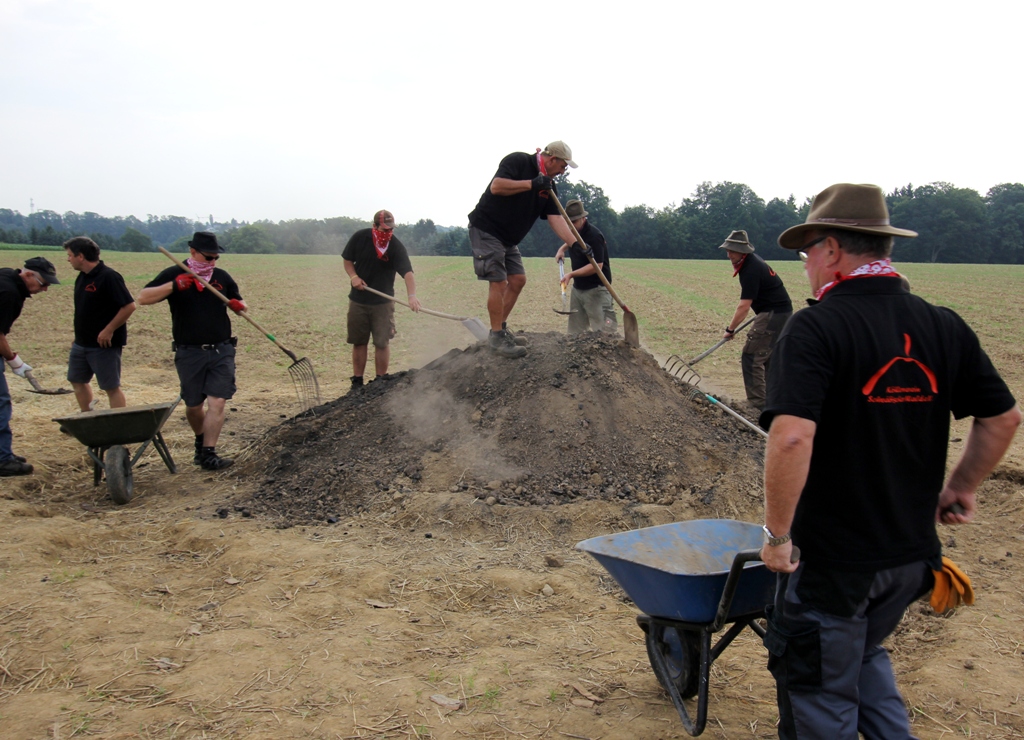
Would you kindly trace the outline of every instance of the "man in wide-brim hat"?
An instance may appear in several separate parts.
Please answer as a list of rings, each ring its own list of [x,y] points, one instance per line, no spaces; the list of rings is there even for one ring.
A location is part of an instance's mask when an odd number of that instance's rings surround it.
[[[765,565],[781,575],[768,623],[769,668],[777,682],[781,738],[910,738],[908,718],[882,641],[893,632],[909,604],[933,589],[932,607],[940,612],[956,604],[943,595],[952,579],[966,580],[950,561],[944,562],[935,524],[959,525],[975,517],[975,489],[1003,455],[1022,419],[1018,405],[965,322],[951,310],[929,304],[906,289],[890,260],[894,237],[915,237],[915,232],[891,226],[882,189],[872,185],[836,184],[817,194],[805,223],[787,230],[778,238],[781,247],[800,251],[817,302],[792,316],[777,343],[769,375],[767,403],[759,421],[769,432],[765,464]],[[944,482],[950,415],[975,418],[962,456]],[[801,551],[798,562],[792,562],[795,544]]]
[[[741,356],[741,367],[747,400],[759,413],[764,408],[766,389],[766,378],[772,353],[777,339],[793,311],[791,299],[781,279],[765,261],[756,255],[745,230],[733,230],[719,248],[725,250],[734,269],[733,276],[740,278],[741,296],[733,316],[724,330],[723,338],[731,341],[751,309],[756,317],[748,333]]]

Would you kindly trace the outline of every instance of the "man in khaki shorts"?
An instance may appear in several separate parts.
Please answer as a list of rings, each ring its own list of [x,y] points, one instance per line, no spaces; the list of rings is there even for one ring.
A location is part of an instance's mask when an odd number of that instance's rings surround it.
[[[352,287],[347,321],[348,343],[352,345],[353,375],[351,379],[352,389],[363,386],[363,376],[368,356],[368,347],[371,337],[375,348],[375,371],[378,378],[386,378],[390,357],[389,341],[396,333],[393,302],[364,289],[368,287],[394,297],[394,285],[396,272],[405,280],[409,303],[413,311],[419,311],[421,306],[416,296],[415,279],[406,247],[393,234],[395,223],[393,215],[389,211],[381,210],[374,215],[372,228],[363,229],[354,233],[343,250],[344,267]]]

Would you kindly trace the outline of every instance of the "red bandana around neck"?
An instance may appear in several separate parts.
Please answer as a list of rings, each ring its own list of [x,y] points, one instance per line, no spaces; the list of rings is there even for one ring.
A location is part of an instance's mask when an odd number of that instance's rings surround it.
[[[838,272],[835,273],[835,279],[820,288],[815,294],[815,298],[820,301],[829,291],[841,282],[857,278],[880,277],[903,277],[892,267],[890,258],[885,258],[870,262],[860,266],[845,276]]]
[[[537,163],[541,174],[547,176],[546,168],[543,159],[540,148],[536,148],[536,153]]]
[[[199,277],[209,282],[212,277],[213,272],[215,268],[215,263],[194,259],[190,257],[186,262],[187,267]],[[202,291],[205,287],[196,280],[196,287],[198,291]]]
[[[744,255],[739,262],[734,265],[734,270],[733,277],[736,277],[744,265],[748,255]]]
[[[374,246],[376,250],[378,259],[387,261],[386,253],[394,231],[381,231],[375,228],[371,228]]]

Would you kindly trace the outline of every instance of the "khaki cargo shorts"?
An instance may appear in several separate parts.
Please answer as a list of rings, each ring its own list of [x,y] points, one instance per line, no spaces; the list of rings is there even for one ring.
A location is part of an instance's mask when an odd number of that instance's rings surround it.
[[[347,322],[347,343],[357,346],[368,345],[372,336],[374,346],[378,348],[386,348],[397,332],[394,316],[394,304],[390,302],[383,304],[361,304],[350,300]]]

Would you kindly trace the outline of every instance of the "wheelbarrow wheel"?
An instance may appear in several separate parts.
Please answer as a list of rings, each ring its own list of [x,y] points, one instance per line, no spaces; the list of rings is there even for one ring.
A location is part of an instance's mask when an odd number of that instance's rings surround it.
[[[122,505],[129,503],[132,497],[133,485],[130,456],[127,448],[122,445],[116,445],[109,448],[106,453],[104,462],[108,491],[115,503]]]
[[[689,699],[698,694],[700,670],[700,649],[699,634],[651,622],[646,632],[646,646],[650,663],[655,667],[654,651],[658,651],[664,659],[669,675],[664,677],[655,669],[656,676],[664,689],[669,690],[664,681],[671,680],[682,698]]]

